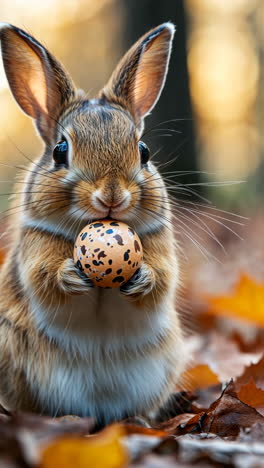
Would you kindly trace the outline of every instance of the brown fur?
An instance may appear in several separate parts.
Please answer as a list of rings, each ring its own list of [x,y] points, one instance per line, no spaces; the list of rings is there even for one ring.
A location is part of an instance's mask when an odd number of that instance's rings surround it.
[[[87,297],[87,308],[90,304],[91,284],[78,271],[72,260],[74,239],[82,227],[90,220],[103,218],[106,206],[112,217],[126,222],[141,233],[145,262],[139,273],[119,291],[134,308],[131,326],[138,326],[141,320],[156,314],[157,305],[166,304],[162,313],[172,326],[167,332],[160,331],[159,344],[146,340],[138,350],[137,346],[128,353],[113,351],[112,358],[118,368],[119,362],[137,362],[139,356],[166,357],[169,368],[176,367],[175,372],[170,371],[159,395],[150,399],[146,407],[139,401],[131,413],[147,412],[156,408],[168,399],[185,361],[179,353],[175,361],[174,348],[182,345],[182,335],[178,317],[174,309],[174,292],[178,279],[178,271],[174,240],[169,222],[171,215],[169,201],[163,180],[153,165],[141,166],[138,144],[143,127],[143,119],[153,107],[162,89],[166,73],[173,29],[171,25],[165,24],[149,32],[134,45],[121,61],[106,86],[95,100],[88,101],[78,95],[71,80],[56,59],[38,42],[22,31],[10,25],[5,25],[0,31],[4,64],[11,89],[21,108],[35,120],[38,129],[46,144],[45,152],[31,167],[25,178],[23,194],[20,186],[13,204],[20,211],[10,221],[8,234],[11,246],[0,275],[2,290],[0,298],[0,403],[9,409],[39,411],[53,414],[53,409],[39,400],[39,390],[47,391],[47,401],[53,398],[48,392],[51,369],[85,366],[85,357],[77,350],[73,356],[48,334],[49,328],[41,324],[41,310],[45,310],[45,319],[50,325],[85,338],[86,330],[111,341],[111,333],[122,338],[130,332],[124,310],[116,310],[110,321],[106,313],[88,314],[79,320],[77,310],[71,322],[62,312],[75,296]],[[55,167],[52,160],[53,149],[62,134],[69,142],[69,168]],[[103,348],[98,351],[102,366],[109,366],[108,357]],[[119,211],[115,209],[129,192],[129,205]],[[32,304],[33,298],[39,305],[39,314],[36,320]],[[71,205],[78,217],[68,211]],[[99,304],[104,292],[98,294]],[[13,231],[13,225],[20,228]],[[56,414],[64,411],[58,408]]]

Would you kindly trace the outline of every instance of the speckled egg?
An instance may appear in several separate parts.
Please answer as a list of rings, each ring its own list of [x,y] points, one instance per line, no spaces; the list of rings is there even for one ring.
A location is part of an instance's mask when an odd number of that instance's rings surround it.
[[[87,225],[79,234],[75,242],[74,251],[74,260],[79,269],[84,273],[92,280],[95,286],[106,288],[115,288],[119,287],[130,279],[138,268],[141,266],[143,255],[142,245],[138,236],[133,229],[124,223],[119,221],[107,220],[100,220]]]

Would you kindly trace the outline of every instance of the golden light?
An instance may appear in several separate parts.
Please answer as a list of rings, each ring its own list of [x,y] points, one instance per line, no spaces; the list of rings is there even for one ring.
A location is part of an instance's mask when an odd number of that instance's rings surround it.
[[[200,124],[199,131],[199,135],[203,145],[203,150],[201,154],[201,166],[206,169],[209,173],[214,173],[213,178],[218,180],[222,179],[245,180],[249,174],[252,174],[257,168],[260,161],[259,144],[260,144],[258,131],[254,126],[244,123],[236,123],[232,125],[221,125],[216,127],[214,123],[206,123]]]
[[[242,30],[236,30],[222,24],[199,29],[192,35],[190,43],[190,50],[188,58],[188,63],[190,74],[190,82],[192,99],[197,112],[201,118],[220,121],[227,121],[241,119],[246,116],[256,97],[257,85],[259,74],[258,60],[252,42],[249,32]]]
[[[233,14],[237,14],[244,15],[248,14],[255,9],[258,0],[185,0],[191,15],[193,11],[195,15],[218,14],[226,14],[228,15]]]
[[[254,25],[258,24],[259,18],[256,13],[260,10],[260,0],[184,0],[189,14],[188,66],[190,78],[190,89],[193,107],[195,112],[200,164],[203,170],[213,173],[211,178],[220,179],[245,179],[257,169],[260,163],[261,151],[261,142],[259,130],[257,124],[257,104],[259,97],[260,61]]]

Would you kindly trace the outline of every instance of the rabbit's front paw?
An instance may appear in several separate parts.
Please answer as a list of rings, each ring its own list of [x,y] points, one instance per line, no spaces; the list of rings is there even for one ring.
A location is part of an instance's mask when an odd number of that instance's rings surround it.
[[[137,297],[140,296],[144,296],[150,293],[153,288],[155,283],[154,278],[154,273],[151,267],[144,262],[141,267],[137,270],[130,280],[121,286],[120,290],[122,294],[129,296],[133,296]]]
[[[87,294],[93,286],[92,281],[85,275],[81,271],[74,263],[73,259],[67,258],[62,264],[58,272],[58,280],[59,286],[62,291],[67,294]]]

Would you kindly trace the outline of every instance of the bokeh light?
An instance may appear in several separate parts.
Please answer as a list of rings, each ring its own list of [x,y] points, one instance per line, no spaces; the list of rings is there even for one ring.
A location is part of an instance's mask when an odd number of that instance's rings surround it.
[[[186,0],[185,4],[189,17],[188,66],[190,77],[190,89],[193,106],[196,116],[197,142],[200,164],[203,169],[213,173],[209,176],[216,179],[241,178],[246,179],[258,169],[262,158],[261,149],[262,143],[260,137],[261,133],[260,120],[257,116],[261,114],[259,106],[260,102],[260,92],[262,71],[259,50],[260,41],[256,31],[255,23],[260,2],[256,0]]]

